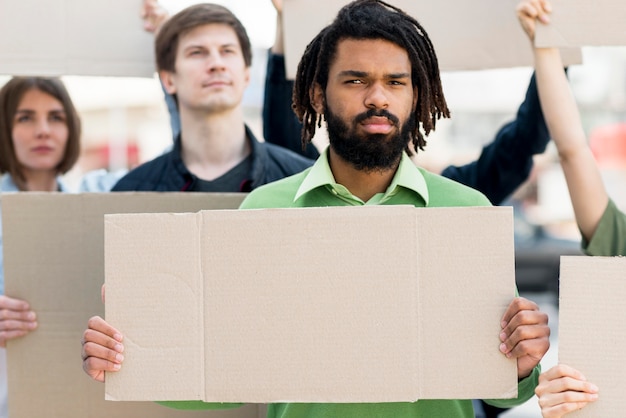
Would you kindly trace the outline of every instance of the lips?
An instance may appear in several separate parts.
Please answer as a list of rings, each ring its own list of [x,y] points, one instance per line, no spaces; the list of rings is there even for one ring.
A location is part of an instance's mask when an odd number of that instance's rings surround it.
[[[46,153],[53,152],[54,150],[54,148],[47,146],[39,146],[31,149],[32,152],[39,153]]]
[[[385,117],[370,117],[362,121],[361,125],[367,132],[371,133],[375,133],[384,134],[389,133],[393,129],[394,125],[392,121]]]
[[[202,87],[221,87],[230,85],[230,81],[221,79],[215,79],[217,80],[212,80],[206,81],[202,83]]]

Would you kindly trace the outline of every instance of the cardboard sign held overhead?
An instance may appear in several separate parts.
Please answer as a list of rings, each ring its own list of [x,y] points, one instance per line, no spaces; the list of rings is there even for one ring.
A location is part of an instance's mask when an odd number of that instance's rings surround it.
[[[144,31],[140,15],[142,0],[109,0],[105,2],[94,0],[65,0],[61,2],[37,0],[0,0],[0,74],[48,76],[71,75],[115,76],[131,76],[152,77],[155,71],[154,56],[154,36]]]
[[[417,0],[389,0],[388,2],[402,9],[418,20],[428,33],[437,53],[440,69],[444,71],[473,70],[527,66],[533,66],[532,51],[527,37],[519,25],[515,12],[516,0],[481,0],[477,1],[457,0],[441,0],[437,1]],[[324,26],[332,22],[340,8],[350,0],[284,0],[284,10],[283,27],[284,31],[286,68],[288,78],[295,78],[298,63],[306,47]],[[563,58],[566,65],[576,64],[582,62],[580,49],[563,50]]]
[[[550,24],[546,25],[539,24],[536,31],[535,44],[540,47],[571,47],[594,46],[626,46],[626,32],[623,27],[626,22],[626,8],[622,1],[608,0],[604,1],[598,0],[593,1],[583,0],[551,0],[553,11],[550,16]]]
[[[517,365],[498,351],[501,317],[515,294],[512,208],[416,208],[408,206],[380,206],[222,211],[203,211],[197,214],[161,214],[111,215],[105,217],[106,320],[125,334],[125,361],[121,371],[105,376],[108,400],[201,400],[213,402],[388,402],[436,399],[511,398],[517,394]],[[452,341],[464,341],[460,351]]]
[[[624,274],[626,270],[626,257],[612,257],[562,256],[560,274],[559,321],[559,362],[576,368],[591,382],[599,387],[600,395],[598,400],[587,405],[583,410],[572,413],[572,417],[583,418],[615,416],[616,411],[626,411],[626,400],[623,395],[626,389],[623,377],[626,371],[622,341],[623,337],[622,331],[626,320]]]
[[[195,212],[204,208],[237,208],[245,194],[172,193],[115,193],[93,194],[27,193],[15,193],[1,195],[6,295],[27,300],[38,315],[39,328],[25,337],[9,341],[7,349],[8,366],[9,414],[10,418],[103,418],[118,417],[141,418],[254,418],[264,415],[265,407],[253,405],[231,410],[218,411],[178,411],[149,402],[117,403],[105,402],[105,385],[94,381],[83,372],[81,365],[81,340],[89,318],[95,315],[105,315],[100,293],[104,278],[104,214],[134,212]]]

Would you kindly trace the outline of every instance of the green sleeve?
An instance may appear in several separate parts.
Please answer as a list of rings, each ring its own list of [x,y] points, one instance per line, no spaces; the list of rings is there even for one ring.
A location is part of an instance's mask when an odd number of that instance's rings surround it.
[[[588,243],[583,238],[582,247],[586,254],[594,256],[613,256],[626,255],[626,215],[618,209],[613,201],[609,199],[609,202],[594,234]]]
[[[160,401],[155,403],[171,408],[182,410],[197,410],[220,409],[231,409],[239,407],[244,404],[238,403],[208,403],[200,401]]]
[[[518,397],[511,399],[498,399],[484,400],[487,404],[502,408],[508,408],[521,405],[532,397],[535,389],[538,384],[538,379],[541,372],[541,366],[537,365],[529,376],[518,382]]]

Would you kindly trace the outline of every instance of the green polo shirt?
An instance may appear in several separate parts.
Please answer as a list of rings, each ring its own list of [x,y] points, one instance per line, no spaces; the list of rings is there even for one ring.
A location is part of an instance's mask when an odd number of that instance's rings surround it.
[[[606,208],[595,232],[590,241],[586,242],[583,238],[582,247],[586,254],[594,256],[626,256],[626,214],[618,209],[613,201],[609,200]]]
[[[479,192],[453,181],[417,167],[408,156],[404,154],[396,174],[386,192],[375,195],[367,203],[353,195],[343,186],[336,183],[328,162],[328,150],[318,158],[312,167],[298,174],[260,187],[251,192],[242,203],[240,209],[308,207],[362,205],[391,205],[408,204],[420,207],[490,206],[488,199]],[[441,418],[475,418],[471,400],[422,400],[415,402],[354,404],[307,403],[280,403],[268,405],[267,418]],[[518,388],[518,398],[486,401],[494,406],[510,407],[519,405],[532,397],[537,383],[541,367],[537,366],[531,375],[520,382]],[[237,406],[235,404],[216,404],[197,402],[163,402],[167,406],[184,409],[211,409]],[[477,381],[489,377],[487,372],[484,376],[476,376]]]
[[[407,155],[403,154],[399,167],[390,185],[384,193],[379,193],[365,203],[340,184],[336,183],[328,162],[328,150],[318,158],[312,167],[300,173],[275,182],[264,185],[251,192],[241,204],[241,209],[338,206],[379,205],[396,205],[407,204],[419,207],[482,206],[490,205],[488,199],[477,191],[441,176],[433,174],[416,166]]]

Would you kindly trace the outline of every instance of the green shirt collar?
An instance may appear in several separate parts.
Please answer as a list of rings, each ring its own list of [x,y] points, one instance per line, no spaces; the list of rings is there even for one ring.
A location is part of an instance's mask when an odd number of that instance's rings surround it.
[[[363,204],[381,204],[396,194],[399,188],[404,188],[412,191],[421,196],[428,206],[428,189],[423,175],[407,154],[403,152],[401,160],[397,171],[391,183],[385,192],[376,195],[367,202],[363,202],[357,197],[351,194],[347,188],[340,184],[336,183],[328,161],[328,146],[312,167],[295,194],[294,201],[298,200],[302,196],[320,187],[325,187],[332,193],[348,200],[353,200]]]

